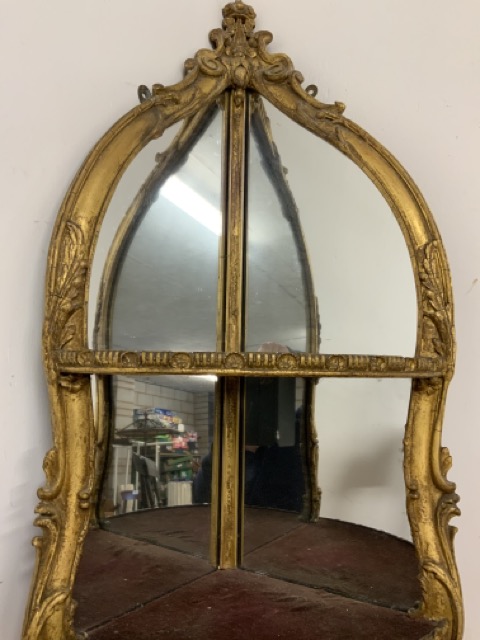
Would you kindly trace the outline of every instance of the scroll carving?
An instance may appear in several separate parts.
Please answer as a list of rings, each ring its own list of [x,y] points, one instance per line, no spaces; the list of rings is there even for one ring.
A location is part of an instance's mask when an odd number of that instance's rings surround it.
[[[226,5],[223,10],[223,19],[222,28],[212,30],[209,37],[214,49],[202,49],[184,63],[186,76],[182,83],[183,87],[193,88],[200,75],[221,79],[225,86],[241,89],[252,88],[264,93],[263,88],[287,83],[298,100],[307,104],[315,111],[315,117],[334,117],[342,114],[345,108],[344,104],[337,102],[332,105],[319,102],[315,99],[310,84],[305,90],[302,85],[304,79],[301,73],[294,69],[292,62],[287,55],[280,53],[273,54],[268,52],[267,48],[274,38],[269,31],[255,32],[255,13],[252,7],[242,2],[235,2]],[[139,89],[139,96],[141,103],[151,99],[165,101],[180,100],[171,89],[157,83],[151,91],[143,85]],[[192,92],[189,96],[190,101],[198,98],[198,94]]]
[[[75,604],[71,598],[72,576],[78,563],[82,543],[88,527],[94,453],[93,440],[93,422],[91,412],[90,381],[89,376],[59,375],[55,387],[57,392],[52,395],[55,447],[47,453],[44,463],[47,485],[38,492],[40,502],[35,510],[37,515],[34,524],[43,530],[43,535],[35,537],[33,543],[37,551],[35,586],[30,607],[31,614],[25,621],[24,636],[25,640],[49,640],[55,638],[76,639],[72,627]],[[72,536],[76,545],[71,545]]]
[[[420,607],[412,614],[439,620],[443,618],[447,622],[438,629],[438,638],[461,638],[463,631],[463,618],[461,606],[461,590],[454,557],[453,542],[456,529],[449,524],[451,519],[460,514],[457,504],[459,499],[455,484],[446,478],[452,462],[448,448],[441,446],[441,429],[448,379],[446,378],[415,380],[405,442],[405,470],[407,489],[407,505],[421,570],[420,580],[424,597]]]

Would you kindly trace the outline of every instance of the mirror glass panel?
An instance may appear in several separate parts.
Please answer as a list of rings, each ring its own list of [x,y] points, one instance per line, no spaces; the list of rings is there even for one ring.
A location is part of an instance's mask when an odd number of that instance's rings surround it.
[[[268,131],[267,124],[259,100],[251,118],[248,166],[247,233],[246,351],[315,351],[315,340],[317,325],[315,302],[309,265],[295,201],[285,179],[282,165]]]
[[[371,180],[351,161],[327,143],[314,136],[265,102],[265,109],[269,117],[272,137],[275,143],[288,185],[299,212],[301,227],[306,240],[321,327],[321,351],[325,353],[356,353],[413,356],[415,351],[417,323],[417,307],[415,285],[408,249],[399,226],[388,204]],[[256,260],[261,263],[263,258],[259,255]],[[282,317],[279,309],[276,317]]]
[[[160,156],[166,152],[181,129],[181,123],[177,123],[165,131],[161,137],[148,143],[135,157],[125,171],[117,185],[107,209],[98,236],[93,259],[89,285],[88,332],[89,347],[94,348],[106,348],[105,331],[99,331],[97,314],[99,299],[104,299],[104,293],[101,286],[112,245],[121,225],[130,207],[141,190],[146,180],[156,166],[156,158]]]
[[[279,382],[291,385],[291,394],[284,388],[277,394],[250,396],[250,402],[261,415],[260,425],[275,422],[278,431],[282,422],[288,421],[292,432],[297,433],[293,446],[282,447],[280,438],[253,448],[246,446],[246,478],[257,494],[250,489],[245,491],[245,539],[244,568],[305,585],[323,589],[348,597],[406,611],[420,598],[417,563],[406,516],[402,461],[402,443],[409,402],[410,381],[390,379],[321,379],[316,387],[315,412],[319,443],[318,481],[322,493],[319,522],[309,522],[301,515],[302,496],[310,481],[308,467],[302,457],[309,430],[304,417],[304,381],[284,378]],[[247,386],[246,443],[253,425],[249,423],[249,395]],[[283,398],[283,408],[279,410],[278,396]],[[253,383],[255,389],[261,380]]]
[[[246,378],[245,386],[245,507],[266,507],[270,509],[280,509],[300,513],[303,506],[303,499],[308,483],[306,461],[303,455],[305,448],[303,413],[304,380],[292,378]],[[246,531],[246,545],[248,546],[249,530],[254,526],[249,523],[250,517],[255,517],[255,513],[247,508],[245,513]]]
[[[216,109],[191,135],[190,146],[174,144],[167,164],[164,155],[155,156],[152,149],[142,155],[150,168],[136,166],[134,170],[143,171],[144,182],[131,200],[125,199],[123,203],[125,215],[111,246],[114,263],[106,263],[112,274],[103,280],[110,289],[105,296],[108,301],[103,318],[98,319],[98,343],[108,348],[134,350],[215,351],[217,339],[217,290],[220,236],[222,232],[221,193],[221,148],[222,114]]]
[[[322,492],[321,516],[343,520],[385,531],[401,538],[411,540],[410,529],[406,512],[405,484],[403,470],[403,441],[407,419],[411,388],[411,379],[332,379],[324,378],[319,381],[316,389],[315,412],[316,427],[319,440],[319,460],[318,479]]]
[[[215,413],[214,398],[215,376],[156,376],[140,377],[116,376],[111,379],[111,432],[107,463],[100,503],[100,520],[104,528],[115,533],[207,558],[209,554],[212,444],[214,435]]]

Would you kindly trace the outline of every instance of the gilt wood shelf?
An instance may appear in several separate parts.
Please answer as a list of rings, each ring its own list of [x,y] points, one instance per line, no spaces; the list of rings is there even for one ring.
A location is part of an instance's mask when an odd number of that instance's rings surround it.
[[[311,354],[240,352],[223,353],[219,352],[196,352],[144,351],[62,350],[56,352],[55,362],[58,373],[85,374],[119,374],[150,375],[154,374],[244,376],[341,377],[366,377],[421,378],[442,377],[448,372],[447,361],[441,357],[416,357],[357,355],[347,354]]]

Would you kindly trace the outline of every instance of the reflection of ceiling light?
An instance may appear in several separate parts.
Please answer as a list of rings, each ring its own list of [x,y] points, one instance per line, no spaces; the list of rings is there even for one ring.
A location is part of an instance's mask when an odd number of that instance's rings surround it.
[[[169,177],[160,190],[160,194],[201,224],[220,237],[222,231],[221,216],[220,212],[205,199],[176,176]]]
[[[216,382],[218,379],[216,375],[202,375],[198,377],[204,380],[207,380],[212,382]]]

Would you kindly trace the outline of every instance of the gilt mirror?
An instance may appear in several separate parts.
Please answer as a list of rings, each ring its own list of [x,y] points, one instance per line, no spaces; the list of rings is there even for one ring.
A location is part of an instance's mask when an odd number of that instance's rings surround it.
[[[39,490],[37,562],[24,630],[24,639],[111,638],[287,638],[461,639],[464,617],[450,519],[459,514],[454,484],[446,478],[452,460],[441,440],[443,412],[455,354],[451,287],[445,252],[430,211],[409,175],[377,141],[343,115],[344,104],[322,104],[286,55],[268,52],[272,34],[255,30],[255,10],[239,1],[224,6],[222,27],[209,33],[213,49],[202,49],[185,63],[185,77],[175,86],[138,87],[140,104],[118,121],[94,147],[71,186],[58,217],[49,253],[44,330],[44,360],[51,402],[54,445],[45,458],[46,485]]]

